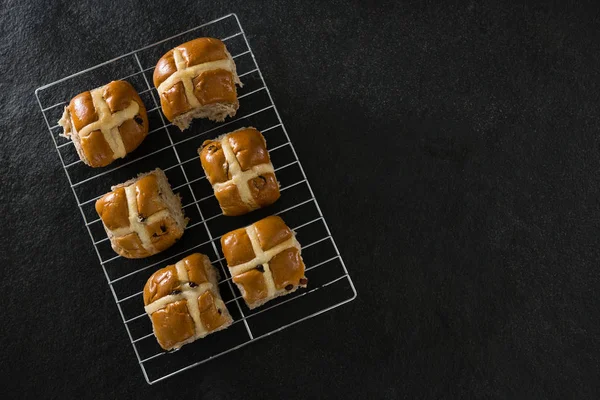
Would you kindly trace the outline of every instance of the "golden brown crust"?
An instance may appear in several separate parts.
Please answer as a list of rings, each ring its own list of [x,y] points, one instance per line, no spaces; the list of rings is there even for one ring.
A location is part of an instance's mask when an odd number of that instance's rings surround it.
[[[119,254],[127,258],[142,258],[146,257],[150,255],[148,251],[144,247],[137,233],[134,232],[118,237],[113,237],[113,248],[116,246],[119,250]]]
[[[268,163],[271,161],[266,146],[266,142],[262,134],[256,128],[246,128],[246,129],[235,131],[227,135],[227,140],[242,170],[245,171],[257,165]]]
[[[300,280],[304,278],[305,267],[298,250],[299,249],[295,248],[289,248],[279,253],[270,260],[269,266],[276,289],[280,290],[290,286],[289,285],[295,286],[300,285]]]
[[[254,225],[261,248],[265,251],[275,247],[275,246],[288,240],[293,236],[292,232],[280,216],[269,216],[255,223]]]
[[[190,338],[195,335],[195,327],[193,319],[188,312],[186,300],[181,300],[167,305],[166,307],[155,312],[151,316],[152,321],[156,338],[162,348],[167,350],[173,347],[173,346]]]
[[[229,266],[239,265],[252,260],[255,256],[250,239],[244,227],[236,230],[232,231],[221,237],[221,244],[223,252]]]
[[[237,284],[244,299],[250,308],[255,308],[276,297],[293,292],[299,287],[306,287],[308,281],[304,275],[305,267],[300,254],[300,245],[294,238],[293,233],[279,216],[271,216],[257,222],[250,226],[227,233],[221,239],[222,250],[232,277],[232,281]]]
[[[227,322],[227,317],[222,311],[218,309],[215,303],[215,299],[213,294],[210,290],[198,297],[198,302],[200,317],[202,324],[207,330],[212,331],[218,328]]]
[[[161,105],[164,114],[170,122],[179,115],[183,114],[191,110],[191,106],[188,101],[183,83],[179,82],[160,94]]]
[[[255,128],[244,128],[225,135],[214,140],[208,140],[204,142],[199,150],[200,159],[207,178],[213,187],[218,201],[224,215],[231,216],[243,215],[258,208],[264,207],[274,203],[280,196],[279,186],[274,172],[263,171],[254,173],[250,170],[254,167],[267,166],[273,171],[265,140],[262,134]],[[242,174],[247,187],[245,199],[240,192],[246,188],[235,186],[240,184],[240,178],[225,185],[217,185],[230,181],[232,177],[232,170],[238,175]],[[223,146],[230,148],[236,160],[228,162]],[[245,171],[249,175],[243,175]]]
[[[203,142],[200,153],[200,158],[202,166],[211,185],[225,182],[231,178],[229,171],[229,166],[225,157],[220,141],[216,140],[207,140]]]
[[[65,129],[66,135],[78,135],[72,140],[80,142],[81,152],[80,156],[87,165],[94,167],[104,167],[116,159],[135,150],[148,134],[148,120],[145,107],[140,97],[131,84],[125,81],[113,81],[98,89],[111,114],[125,110],[133,102],[137,103],[139,107],[138,113],[132,118],[126,120],[116,127],[124,148],[124,154],[119,150],[111,149],[104,135],[116,135],[113,131],[106,128],[107,120],[104,116],[97,129],[88,134],[79,134],[85,127],[99,120],[99,115],[92,97],[92,91],[86,91],[74,97],[66,109],[65,118],[70,119],[75,130]],[[67,121],[60,120],[63,126],[71,124]],[[116,138],[116,143],[120,140]],[[106,130],[103,134],[102,129]]]
[[[180,289],[180,283],[175,266],[176,265],[170,265],[155,272],[148,280],[143,290],[144,305],[147,305]]]
[[[205,262],[209,262],[207,256],[199,253],[194,253],[179,261],[183,264],[187,274],[187,280],[181,280],[178,276],[177,270],[175,264],[162,268],[157,271],[149,277],[143,291],[144,299],[144,305],[146,306],[155,301],[170,294],[178,294],[182,289],[182,285],[189,283],[193,284],[189,287],[194,287],[204,283],[209,282],[205,267]]]
[[[206,255],[195,253],[184,258],[174,265],[170,265],[157,271],[149,277],[143,291],[144,304],[154,326],[154,331],[161,347],[167,350],[178,347],[197,338],[202,337],[214,331],[226,328],[232,321],[230,314],[220,297],[218,289],[217,274]]]
[[[123,124],[120,125],[119,130],[126,152],[129,153],[136,149],[141,143],[147,135],[149,128],[149,123],[146,109],[139,95],[131,85],[124,81],[115,81],[110,84],[118,84],[118,86],[111,86],[111,88],[115,88],[112,92],[116,99],[117,88],[123,93],[123,98],[127,98],[138,103],[139,107],[138,114],[131,119],[126,120]]]
[[[268,295],[268,289],[264,279],[264,273],[255,268],[251,270],[233,277],[233,282],[239,285],[243,288],[243,297],[247,303],[254,303],[266,298]]]
[[[137,179],[116,187],[96,202],[96,210],[104,225],[114,250],[125,258],[142,258],[156,254],[170,247],[183,235],[186,221],[183,217],[180,201],[170,188],[163,172],[158,169]]]
[[[274,173],[268,173],[266,174],[260,175],[248,181],[248,185],[251,194],[258,207],[261,208],[274,203],[280,196],[279,186]]]
[[[235,103],[237,100],[237,93],[233,76],[231,72],[221,69],[217,69],[204,72],[192,80],[195,95],[201,105],[204,105],[220,103]]]
[[[135,89],[128,83],[124,81],[113,81],[103,87],[103,96],[112,114],[115,113],[128,107],[133,100],[139,103],[137,104],[143,105]]]
[[[152,244],[157,252],[161,252],[172,246],[182,235],[180,232],[174,219],[166,217],[158,221],[146,225],[146,230],[150,238]]]
[[[140,219],[145,220],[151,215],[160,211],[167,207],[163,199],[161,198],[158,185],[157,176],[153,174],[149,174],[136,181],[134,184],[136,196],[137,208]]]
[[[182,56],[186,63],[186,67],[202,64],[208,62],[215,61],[227,58],[225,45],[221,40],[213,38],[198,38],[183,44],[177,47],[181,52]]]
[[[162,56],[157,63],[153,75],[153,83],[157,88],[170,76],[177,71],[176,65],[173,56],[173,50],[170,50]]]
[[[237,216],[245,214],[253,210],[244,202],[243,202],[240,196],[239,191],[236,185],[232,183],[225,186],[215,191],[215,196],[221,208],[224,215],[229,216]]]
[[[100,130],[94,130],[87,136],[80,138],[81,147],[89,164],[94,167],[103,167],[109,165],[113,160],[113,151]]]
[[[180,81],[167,88],[161,88],[159,94],[164,115],[172,122],[178,117],[200,107],[216,104],[228,104],[237,106],[236,78],[233,71],[217,68],[217,69],[200,72],[195,76],[191,77],[193,96],[197,99],[188,99],[183,83]],[[153,82],[157,89],[178,70],[174,54],[175,50],[179,52],[183,61],[179,66],[183,69],[206,63],[230,59],[223,41],[212,38],[198,38],[178,46],[164,54],[157,63],[153,76]]]
[[[91,94],[88,90],[74,97],[70,102],[68,108],[75,128],[78,132],[84,127],[98,120],[98,115],[94,106]]]
[[[176,47],[181,53],[187,67],[213,61],[221,60],[227,58],[226,49],[224,43],[218,39],[210,38],[198,38],[182,44]],[[160,58],[154,71],[153,78],[153,82],[156,88],[167,79],[177,70],[173,56],[173,50],[170,50]]]
[[[204,267],[204,263],[208,258],[204,255],[199,253],[195,253],[187,257],[182,260],[183,264],[188,276],[188,281],[198,285],[205,283],[209,281]]]
[[[106,227],[111,230],[129,227],[129,214],[127,200],[124,188],[118,188],[113,191],[105,195],[96,202],[95,205],[96,210]]]
[[[137,148],[145,137],[148,131],[148,121],[145,109],[141,109],[139,114],[132,119],[127,120],[119,126],[118,130],[123,142],[126,152],[129,153]]]

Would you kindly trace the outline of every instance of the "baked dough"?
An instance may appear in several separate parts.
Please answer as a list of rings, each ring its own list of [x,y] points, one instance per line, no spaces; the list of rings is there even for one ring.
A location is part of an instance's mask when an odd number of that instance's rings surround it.
[[[184,345],[209,334],[226,328],[232,323],[232,319],[225,305],[220,296],[218,288],[218,271],[212,266],[208,257],[199,253],[195,253],[172,265],[168,266],[157,271],[148,279],[143,291],[145,310],[151,319],[155,336],[160,346],[166,350],[177,349]]]
[[[238,216],[274,203],[280,197],[279,184],[276,178],[263,135],[256,128],[243,128],[219,137],[214,140],[206,140],[198,151],[203,169],[213,189],[224,215],[229,216]]]
[[[281,218],[277,216],[269,216],[249,226],[229,232],[221,238],[221,246],[231,274],[249,308],[253,309],[276,297],[294,292],[299,287],[306,287],[308,281],[304,274],[305,268],[301,255],[301,247],[294,234]]]
[[[161,57],[156,66],[153,76],[153,81],[159,95],[163,112],[166,118],[182,130],[186,129],[194,118],[207,118],[214,121],[222,121],[228,116],[234,116],[239,106],[237,95],[236,84],[241,85],[233,59],[222,41],[212,38],[198,38],[176,47]]]
[[[184,217],[179,196],[175,195],[171,189],[166,176],[162,170],[157,169],[111,188],[111,191],[98,200],[95,205],[96,210],[100,217],[111,243],[113,249],[120,255],[127,258],[145,258],[165,250],[174,244],[183,234],[188,220]]]
[[[73,98],[65,109],[59,123],[63,128],[63,135],[72,139],[79,156],[84,163],[92,167],[102,167],[106,166],[118,158],[122,158],[137,148],[148,134],[148,120],[145,107],[138,94],[131,84],[125,81],[113,81],[108,84],[99,88],[81,93]]]

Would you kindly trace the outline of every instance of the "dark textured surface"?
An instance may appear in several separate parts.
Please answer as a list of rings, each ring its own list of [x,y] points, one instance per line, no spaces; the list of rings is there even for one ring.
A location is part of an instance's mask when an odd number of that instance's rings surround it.
[[[579,5],[516,6],[487,1],[438,6],[419,1],[372,5],[337,2],[324,6],[286,2],[187,2],[177,6],[159,2],[45,2],[3,1],[0,25],[1,174],[2,256],[1,281],[2,305],[0,374],[2,398],[77,398],[319,398],[597,398],[600,392],[599,253],[600,104],[600,36],[598,8]],[[237,12],[360,294],[356,301],[154,386],[145,383],[34,98],[34,88],[229,12]]]

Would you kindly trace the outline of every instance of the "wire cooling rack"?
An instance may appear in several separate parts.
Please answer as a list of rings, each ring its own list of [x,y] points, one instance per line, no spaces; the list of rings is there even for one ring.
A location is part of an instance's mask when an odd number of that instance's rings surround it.
[[[235,14],[229,14],[153,44],[115,58],[36,89],[35,94],[89,234],[145,378],[150,385],[297,323],[337,307],[354,299],[356,291],[279,115],[239,20]],[[151,86],[153,70],[156,62],[165,52],[181,43],[203,36],[220,38],[234,57],[243,87],[238,90],[240,106],[236,116],[221,124],[197,119],[188,130],[182,132],[163,118],[156,89]],[[150,321],[144,312],[142,290],[147,278],[157,269],[173,263],[194,252],[200,252],[208,255],[221,272],[219,290],[235,322],[229,328],[187,345],[178,351],[166,352],[159,347],[153,335]],[[185,214],[191,219],[183,237],[170,249],[152,257],[139,260],[129,260],[115,254],[94,208],[95,201],[115,185],[157,167],[164,170],[174,191],[180,193]],[[288,225],[294,229],[301,244],[309,284],[308,288],[274,300],[254,310],[248,309],[236,287],[231,282],[218,241],[223,234],[273,214],[282,216]],[[71,141],[59,136],[62,130],[57,123],[67,102],[76,94],[105,84],[116,79],[126,79],[137,89],[147,108],[150,125],[149,135],[136,151],[104,168],[90,168],[80,161]],[[270,155],[281,185],[281,198],[273,205],[241,217],[224,217],[205,177],[196,151],[203,141],[245,126],[255,126],[266,138]]]

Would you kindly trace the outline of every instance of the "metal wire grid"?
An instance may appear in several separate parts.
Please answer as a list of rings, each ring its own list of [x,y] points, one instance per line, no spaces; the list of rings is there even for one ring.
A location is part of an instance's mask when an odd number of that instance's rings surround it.
[[[304,320],[337,307],[354,299],[356,291],[289,138],[238,18],[235,14],[230,14],[181,33],[87,69],[36,89],[35,94],[75,198],[145,378],[150,385]],[[155,61],[164,53],[178,44],[202,36],[218,37],[224,41],[236,62],[244,87],[239,90],[240,108],[236,117],[220,124],[196,120],[191,128],[182,133],[165,120],[161,111],[156,90],[150,83]],[[144,312],[141,289],[149,275],[157,269],[175,262],[182,257],[196,251],[209,255],[213,264],[219,266],[222,278],[219,283],[221,294],[234,319],[233,325],[228,329],[192,343],[175,352],[164,352],[153,338],[151,323]],[[191,220],[181,241],[163,253],[144,260],[126,260],[112,251],[101,222],[94,210],[94,202],[113,185],[159,166],[165,171],[174,190],[180,192],[185,213]],[[104,84],[116,77],[127,80],[135,86],[146,105],[150,122],[149,136],[135,152],[105,168],[91,169],[80,161],[71,142],[59,136],[60,126],[49,121],[57,121],[68,99],[81,91]],[[268,215],[281,215],[296,232],[302,248],[309,288],[272,301],[254,311],[248,309],[227,274],[223,256],[216,243],[224,233],[259,220]],[[238,128],[253,125],[265,135],[283,196],[274,205],[242,217],[223,217],[211,188],[204,176],[196,151],[203,141]]]

